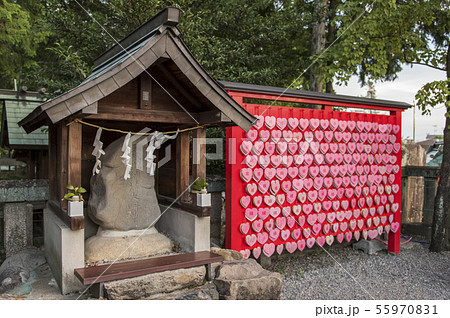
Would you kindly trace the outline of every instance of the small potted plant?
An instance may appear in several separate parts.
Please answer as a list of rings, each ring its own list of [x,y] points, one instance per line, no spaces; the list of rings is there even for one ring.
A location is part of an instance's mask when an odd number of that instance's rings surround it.
[[[194,183],[192,187],[192,193],[196,193],[197,199],[197,206],[205,207],[210,206],[211,206],[211,194],[207,193],[207,191],[206,186],[207,188],[208,183],[206,183],[204,179],[197,179]]]
[[[82,187],[74,187],[73,185],[69,184],[66,187],[68,190],[73,191],[66,194],[63,199],[69,200],[68,201],[68,214],[70,217],[83,216],[83,201],[82,193],[86,193],[87,191]]]

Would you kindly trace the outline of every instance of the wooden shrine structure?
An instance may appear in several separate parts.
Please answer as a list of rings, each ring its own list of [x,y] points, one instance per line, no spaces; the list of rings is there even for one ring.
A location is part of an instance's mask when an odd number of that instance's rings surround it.
[[[67,213],[67,202],[60,200],[66,192],[66,185],[83,186],[88,190],[85,200],[89,200],[89,182],[96,159],[92,155],[93,143],[97,129],[89,125],[113,128],[123,131],[137,132],[145,128],[162,132],[193,127],[192,131],[181,132],[171,144],[171,161],[157,170],[155,177],[155,187],[159,203],[163,203],[193,214],[198,217],[209,217],[211,207],[197,207],[194,197],[187,189],[192,181],[198,178],[205,178],[206,170],[205,143],[199,143],[200,162],[190,165],[190,137],[202,139],[206,137],[206,125],[237,125],[245,130],[249,130],[255,118],[228,95],[218,83],[209,76],[189,51],[179,36],[181,32],[177,29],[180,13],[178,9],[169,7],[159,13],[95,60],[93,73],[77,87],[39,106],[18,123],[29,133],[45,125],[49,125],[49,165],[50,197],[47,214],[57,216],[72,233],[68,233],[62,224],[57,227],[58,236],[65,234],[77,243],[66,247],[75,250],[84,242],[84,234],[73,234],[84,229],[87,216],[69,217]],[[64,252],[64,239],[52,238],[58,242],[46,247],[55,254],[52,269],[61,275],[56,278],[64,294],[80,288],[73,276],[74,267],[84,267],[83,246],[76,252]],[[103,130],[102,137],[104,148],[123,134]],[[64,274],[72,276],[64,283]],[[67,258],[77,258],[83,262],[76,262]]]

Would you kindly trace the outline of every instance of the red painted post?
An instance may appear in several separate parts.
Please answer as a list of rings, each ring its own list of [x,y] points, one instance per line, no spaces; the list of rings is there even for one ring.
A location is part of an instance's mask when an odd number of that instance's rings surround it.
[[[394,233],[391,231],[388,236],[388,252],[394,254],[400,254],[401,229],[401,190],[395,194],[395,202],[400,204],[398,211],[394,215],[394,222],[398,222],[399,226],[397,231]],[[394,118],[394,124],[400,126],[400,130],[397,135],[397,141],[401,142],[401,111],[391,111],[390,116]],[[401,185],[401,168],[396,175],[396,183]],[[397,162],[401,167],[401,150],[397,154]]]
[[[226,221],[225,242],[226,248],[230,249],[239,250],[241,245],[239,241],[241,236],[238,230],[240,224],[242,220],[241,213],[239,213],[241,208],[239,202],[241,194],[240,192],[236,191],[236,187],[243,186],[240,184],[237,185],[227,181],[226,184]],[[239,172],[241,165],[240,153],[238,151],[243,133],[242,129],[238,127],[226,127],[226,136],[227,140],[226,145],[227,149],[226,168],[226,180],[239,180]],[[236,101],[242,105],[243,97],[233,97]]]

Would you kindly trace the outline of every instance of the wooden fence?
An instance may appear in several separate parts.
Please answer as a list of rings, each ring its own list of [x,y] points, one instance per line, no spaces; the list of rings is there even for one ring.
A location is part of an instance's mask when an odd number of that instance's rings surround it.
[[[440,167],[416,166],[406,166],[402,168],[402,197],[401,201],[402,211],[402,229],[406,234],[415,235],[421,235],[429,238],[430,236],[434,210],[434,201],[437,189],[440,172]]]

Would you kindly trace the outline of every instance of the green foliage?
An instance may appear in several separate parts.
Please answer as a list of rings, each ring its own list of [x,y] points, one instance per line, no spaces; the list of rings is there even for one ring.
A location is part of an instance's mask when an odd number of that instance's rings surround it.
[[[10,79],[18,76],[20,71],[33,65],[36,63],[34,58],[38,47],[45,39],[46,33],[40,28],[39,19],[34,18],[30,11],[20,5],[26,1],[20,1],[0,0],[0,70],[1,76],[0,83],[4,82],[11,84]]]
[[[225,177],[226,165],[226,129],[219,127],[211,127],[206,129],[206,138],[217,138],[222,140],[223,155],[221,160],[211,160],[207,158],[206,163],[206,175],[215,175]],[[216,153],[215,145],[207,144],[206,147],[206,153]]]
[[[203,179],[198,180],[200,179],[195,180],[195,181],[192,187],[193,187],[194,190],[199,191],[206,190],[208,183],[206,183],[205,179],[201,178]]]
[[[293,6],[282,8],[276,6],[277,2],[262,0],[251,1],[233,0],[223,1],[219,7],[216,1],[191,1],[193,5],[182,7],[183,11],[180,27],[183,38],[193,54],[215,79],[266,85],[287,86],[307,66],[309,51],[309,33],[307,29],[307,23],[303,13],[299,14]]]
[[[46,87],[51,97],[68,90],[79,84],[90,72],[94,59],[115,43],[115,39],[122,38],[168,5],[172,5],[181,9],[181,21],[178,27],[182,33],[182,37],[193,54],[215,79],[278,86],[288,86],[308,65],[311,14],[309,12],[308,1],[228,0],[219,3],[215,0],[156,0],[140,1],[118,0],[105,1],[91,0],[79,1],[83,8],[75,1],[67,0],[49,0],[45,1],[17,0],[22,6],[20,12],[32,22],[24,28],[43,35],[33,48],[33,57],[28,64],[18,62],[22,67],[23,82],[31,89]],[[17,72],[9,71],[0,82],[5,87],[17,76]],[[301,78],[295,83],[299,85],[305,81]],[[19,57],[27,56],[22,53]]]
[[[345,1],[338,7],[340,14],[335,17],[334,23],[340,26],[338,33],[339,39],[329,50],[322,55],[323,60],[333,59],[333,63],[324,70],[327,79],[335,77],[340,85],[346,83],[352,75],[359,75],[362,85],[367,84],[367,79],[382,80],[394,80],[403,63],[420,63],[442,68],[445,60],[445,43],[437,40],[436,30],[430,27],[437,23],[439,15],[449,13],[441,13],[439,0],[426,1],[422,0],[408,1],[380,0],[376,1],[371,9],[370,5],[374,1]]]
[[[434,107],[440,104],[444,104],[447,109],[446,116],[450,116],[450,100],[447,98],[450,94],[450,80],[443,80],[439,81],[434,81],[426,84],[416,93],[415,98],[417,102],[417,106],[421,109],[423,115],[429,115],[431,112],[429,107]]]
[[[79,197],[79,201],[83,201],[83,199],[82,194],[87,192],[87,190],[80,186],[81,187],[74,187],[73,185],[69,184],[66,187],[68,190],[73,191],[68,193],[62,198],[68,200],[74,197],[74,196],[78,196]]]
[[[338,13],[332,23],[340,27],[337,33],[340,38],[329,50],[320,53],[320,61],[334,61],[322,69],[326,81],[335,79],[339,85],[346,84],[352,75],[358,75],[362,85],[369,85],[375,81],[394,80],[404,64],[417,65],[425,65],[445,72],[448,68],[447,56],[449,48],[450,20],[449,2],[434,0],[417,0],[411,1],[393,0],[363,1],[342,1],[338,7]],[[449,110],[448,98],[449,94],[448,81],[436,81],[427,84],[418,91],[416,97],[418,105],[426,115],[430,113],[429,108],[444,103]]]

